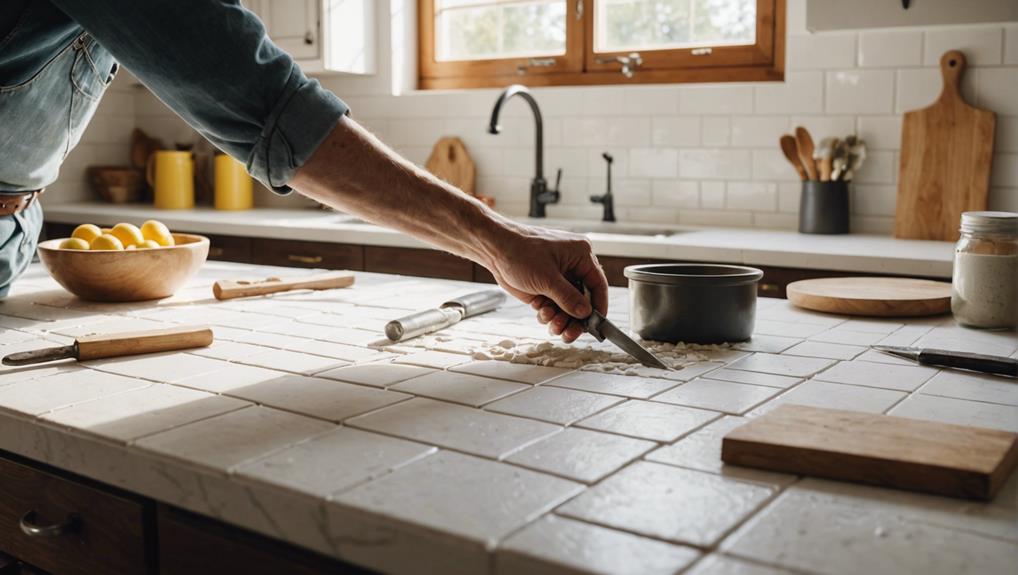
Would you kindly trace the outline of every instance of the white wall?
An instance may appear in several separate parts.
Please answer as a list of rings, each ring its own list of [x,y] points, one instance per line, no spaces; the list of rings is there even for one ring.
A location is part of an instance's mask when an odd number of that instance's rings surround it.
[[[782,83],[544,88],[534,90],[545,117],[546,177],[552,180],[556,167],[564,168],[562,204],[548,208],[551,217],[600,218],[600,207],[588,204],[588,195],[604,191],[603,150],[615,155],[616,210],[619,220],[733,226],[795,228],[799,182],[777,147],[778,136],[801,124],[809,128],[815,139],[857,132],[869,143],[869,156],[853,187],[853,227],[856,231],[890,233],[894,213],[902,112],[929,104],[939,93],[938,57],[949,48],[963,49],[970,63],[963,90],[971,103],[995,111],[998,117],[990,208],[1018,211],[1018,25],[1000,25],[810,34],[805,29],[805,0],[788,0],[787,79]],[[525,215],[529,180],[533,173],[533,123],[523,102],[512,102],[505,111],[503,135],[487,135],[485,127],[498,90],[408,92],[394,97],[390,51],[389,22],[405,18],[408,0],[393,0],[392,18],[381,17],[379,77],[370,78],[321,77],[323,84],[345,99],[358,119],[409,158],[423,164],[437,138],[447,135],[461,136],[478,166],[478,192],[497,197],[497,209],[513,215]],[[162,134],[179,127],[179,121],[149,94],[140,89],[135,99],[137,124]],[[103,114],[89,130],[83,145],[102,146],[92,132],[107,133],[115,119]],[[380,13],[389,14],[389,1],[379,0]],[[74,198],[81,197],[82,187],[71,183]]]

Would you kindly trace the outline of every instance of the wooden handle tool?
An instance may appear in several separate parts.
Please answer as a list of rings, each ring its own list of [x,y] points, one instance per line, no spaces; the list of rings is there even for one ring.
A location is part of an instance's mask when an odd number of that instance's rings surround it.
[[[819,147],[815,150],[815,154],[814,158],[819,172],[820,181],[832,181],[833,169],[833,161],[835,150],[839,142],[838,138],[825,138],[820,141]]]
[[[77,338],[72,345],[55,347],[11,354],[4,357],[2,363],[9,366],[21,366],[65,359],[74,359],[81,361],[205,347],[209,346],[213,340],[213,332],[208,326],[179,326],[169,328],[98,335],[90,335]]]
[[[219,280],[213,286],[213,292],[216,299],[223,300],[253,296],[257,296],[286,291],[302,289],[320,290],[349,287],[355,283],[354,272],[344,271],[331,272],[301,277],[287,278],[271,277],[263,279],[247,280]]]
[[[787,159],[793,166],[803,181],[807,180],[808,176],[799,157],[797,145],[794,136],[786,134],[780,137],[779,141],[781,149]]]
[[[814,154],[814,143],[810,134],[806,128],[800,126],[795,129],[795,137],[799,158],[810,180],[818,180],[818,175],[815,163],[813,158]]]

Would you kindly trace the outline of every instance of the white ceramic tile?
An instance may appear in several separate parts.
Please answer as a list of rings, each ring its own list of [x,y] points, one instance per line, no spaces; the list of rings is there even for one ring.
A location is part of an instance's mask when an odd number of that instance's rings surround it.
[[[702,428],[670,445],[664,446],[645,455],[644,459],[660,463],[742,479],[779,486],[790,483],[795,479],[794,475],[766,471],[745,467],[724,464],[721,459],[722,443],[723,437],[736,428],[746,423],[747,419],[740,417],[726,416]]]
[[[869,346],[875,344],[887,336],[885,334],[872,332],[853,331],[842,326],[837,327],[810,337],[809,339],[813,341],[833,343],[860,346]]]
[[[575,428],[570,428],[524,448],[508,457],[506,461],[519,465],[586,483],[594,483],[614,472],[654,447],[654,442],[606,433]]]
[[[228,341],[215,341],[211,346],[190,351],[192,354],[210,358],[228,361],[237,360],[266,352],[268,349],[264,347],[244,343]]]
[[[411,395],[331,380],[288,374],[281,377],[223,391],[227,394],[279,409],[338,422],[362,414],[409,399]]]
[[[790,132],[789,127],[790,119],[786,116],[767,116],[758,115],[754,116],[734,116],[731,121],[731,142],[733,146],[762,147],[769,147],[776,146],[781,135]]]
[[[322,497],[342,491],[362,482],[382,475],[396,468],[436,452],[436,448],[421,444],[349,428],[339,428],[238,467],[235,472],[239,476],[266,482]]]
[[[392,473],[339,495],[335,499],[339,504],[375,514],[399,517],[404,521],[479,543],[487,546],[504,537],[580,491],[581,485],[570,481],[504,464],[446,451],[442,451],[398,469]]]
[[[746,371],[725,368],[713,371],[703,376],[704,378],[741,383],[779,388],[788,388],[802,381],[801,378]]]
[[[501,458],[526,445],[560,431],[561,427],[538,421],[488,412],[424,398],[416,398],[388,408],[346,421],[347,425],[492,458]]]
[[[994,149],[998,152],[1018,152],[1018,117],[998,116],[995,132],[995,144]]]
[[[680,95],[679,110],[681,114],[722,114],[751,113],[753,103],[753,94],[751,86],[684,86]]]
[[[977,102],[978,106],[993,111],[999,115],[1018,115],[1018,104],[1009,95],[1013,95],[1018,87],[1018,67],[1012,66],[997,68],[984,68],[974,71],[978,88],[978,97]]]
[[[558,513],[570,517],[668,541],[703,546],[713,546],[730,530],[751,514],[772,495],[771,488],[728,479],[715,475],[647,462],[638,462],[615,474],[559,508]]]
[[[700,378],[681,385],[654,397],[654,401],[718,411],[731,414],[742,414],[778,394],[780,390],[776,388],[717,380]]]
[[[939,68],[905,68],[897,70],[896,84],[895,113],[902,113],[923,108],[933,103],[940,94],[943,84],[942,74]],[[975,88],[979,70],[971,70],[962,78],[962,93],[967,101],[976,103],[976,92]]]
[[[727,184],[726,199],[726,208],[760,211],[773,211],[777,209],[777,187],[775,183],[761,182],[731,182]]]
[[[959,50],[964,53],[968,67],[994,65],[1001,64],[1003,39],[1003,30],[998,26],[973,26],[971,27],[961,27],[932,29],[925,32],[925,40],[923,62],[924,66],[939,66],[942,55],[946,52],[952,50]]]
[[[604,573],[640,575],[665,575],[679,572],[700,556],[693,548],[675,545],[561,517],[546,516],[511,536],[499,546],[495,556],[495,574],[502,575],[524,573],[539,575],[555,573]]]
[[[798,339],[807,338],[827,330],[829,328],[825,325],[810,323],[797,323],[777,320],[759,319],[756,321],[754,337],[759,334],[761,334]]]
[[[937,373],[937,369],[921,366],[890,365],[857,360],[853,361],[841,362],[815,376],[815,380],[904,391],[914,391]]]
[[[782,352],[783,355],[802,356],[816,358],[823,358],[841,360],[849,360],[856,357],[869,349],[867,348],[854,345],[848,345],[833,343],[827,343],[819,341],[808,340],[794,346]]]
[[[28,379],[0,387],[0,406],[19,412],[37,415],[56,409],[151,385],[151,382],[90,370],[73,370],[36,379]]]
[[[885,149],[895,150],[900,149],[901,141],[901,118],[897,116],[860,116],[857,123],[859,136],[865,140],[868,149],[878,150]]]
[[[217,393],[227,393],[231,390],[283,378],[291,374],[283,372],[238,364],[224,364],[222,369],[197,376],[178,383],[177,385]]]
[[[846,113],[867,114],[892,113],[894,98],[894,72],[890,70],[854,70],[831,70],[826,73],[825,108],[826,113],[842,114]]]
[[[846,497],[810,488],[818,483],[811,480],[788,490],[724,542],[723,549],[728,553],[805,572],[844,573],[884,572],[893,564],[893,572],[941,574],[968,573],[1007,573],[1013,570],[1014,543],[947,528],[901,515],[897,510],[870,503],[861,498]],[[909,495],[893,492],[900,497]]]
[[[371,362],[395,357],[393,354],[363,347],[336,343],[330,341],[304,340],[305,343],[298,346],[287,346],[288,350],[342,360],[346,362]]]
[[[811,380],[803,383],[752,411],[749,415],[754,416],[785,403],[872,413],[882,413],[903,399],[907,395],[900,391],[824,382],[815,380]]]
[[[696,208],[699,204],[699,183],[692,181],[670,180],[655,180],[652,184],[652,202],[655,206],[683,208]]]
[[[689,575],[792,575],[792,572],[779,568],[744,561],[718,554],[711,554],[695,564],[691,570],[685,572]]]
[[[750,340],[748,341],[735,344],[735,348],[741,350],[755,352],[780,353],[800,343],[802,339],[795,337],[789,337],[761,334],[754,334]]]
[[[250,405],[244,401],[165,384],[156,384],[50,412],[43,418],[54,423],[119,441],[128,442],[137,438],[238,409]]]
[[[543,383],[570,372],[570,369],[524,364],[519,364],[492,360],[490,361],[475,361],[465,364],[452,367],[449,371],[465,373],[487,377],[535,385]]]
[[[725,147],[730,145],[731,141],[731,121],[729,117],[725,116],[705,116],[702,120],[702,128],[701,145],[708,147]]]
[[[997,376],[973,373],[956,370],[945,370],[938,373],[921,388],[920,393],[930,395],[1018,406],[1018,386],[1014,380]]]
[[[621,397],[586,392],[569,389],[545,386],[532,389],[488,404],[485,409],[491,411],[535,419],[563,425],[568,425],[624,401]]]
[[[135,445],[143,449],[206,466],[221,471],[226,471],[239,464],[335,428],[331,423],[269,408],[253,406],[179,427],[138,440]]]
[[[575,424],[580,427],[661,442],[670,442],[719,417],[719,413],[705,410],[647,401],[631,400]]]
[[[445,369],[472,361],[471,356],[458,354],[434,351],[426,351],[396,358],[393,362],[397,364],[403,364],[440,369]]]
[[[238,360],[242,363],[255,366],[300,374],[312,374],[348,365],[348,362],[318,355],[314,355],[285,350],[274,350]]]
[[[784,82],[771,82],[761,83],[755,86],[755,113],[760,114],[817,114],[823,111],[823,101],[824,75],[822,71],[787,71]]]
[[[751,356],[737,361],[729,366],[734,369],[778,375],[804,377],[812,375],[832,365],[833,361],[827,359],[760,353],[756,353]]]
[[[18,369],[0,370],[0,387],[17,382],[40,378],[69,372],[78,371],[85,369],[76,362],[56,362],[51,364],[29,366]]]
[[[179,352],[164,353],[89,361],[81,364],[94,369],[126,376],[170,383],[179,382],[183,380],[216,371],[227,366],[226,362]]]
[[[992,428],[1018,432],[1018,406],[959,399],[929,395],[917,394],[909,397],[893,408],[889,413],[898,416],[971,426]]]
[[[859,47],[858,62],[860,67],[888,67],[919,66],[922,60],[923,33],[918,30],[875,30],[861,32],[859,38]]]
[[[477,407],[530,388],[529,385],[462,373],[442,371],[417,377],[394,385],[388,389],[416,395]]]
[[[592,371],[577,371],[552,380],[543,385],[561,387],[606,394],[643,399],[648,398],[678,384],[674,380],[635,376],[611,374]]]
[[[333,369],[319,373],[315,376],[325,378],[378,387],[388,387],[394,384],[427,374],[434,373],[434,369],[411,365],[404,365],[387,362],[381,362],[347,366]]]
[[[675,147],[686,147],[695,146],[700,143],[700,118],[696,116],[657,116],[652,119],[651,136],[651,141],[654,146]]]
[[[630,151],[629,162],[629,175],[638,178],[673,178],[677,176],[678,168],[678,153],[676,149],[660,148],[635,148]]]
[[[679,175],[684,178],[727,179],[746,179],[750,177],[752,162],[749,150],[704,148],[706,149],[680,149],[679,154]]]
[[[787,44],[787,65],[790,70],[820,68],[853,67],[856,62],[856,34],[824,33],[789,37]]]

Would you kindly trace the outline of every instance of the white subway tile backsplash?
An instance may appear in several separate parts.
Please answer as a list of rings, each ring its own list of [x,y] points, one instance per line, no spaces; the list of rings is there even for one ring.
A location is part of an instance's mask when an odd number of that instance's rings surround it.
[[[896,153],[889,151],[874,151],[868,152],[864,163],[858,173],[854,174],[853,181],[861,183],[894,183],[896,179],[897,166],[896,161]]]
[[[981,68],[974,71],[975,78],[977,83],[978,95],[974,102],[980,107],[994,112],[1000,115],[1018,115],[1018,68],[1013,67],[1009,68]]]
[[[800,182],[787,182],[778,184],[778,209],[780,212],[798,214],[802,186]]]
[[[730,141],[731,119],[726,116],[708,116],[703,118],[702,123],[702,128],[701,145],[708,147],[724,147],[729,145]]]
[[[696,181],[669,179],[653,180],[652,185],[652,203],[656,206],[684,208],[697,208],[699,204],[699,185]]]
[[[1002,59],[1003,31],[1000,27],[975,26],[971,27],[930,29],[925,32],[925,38],[923,64],[927,66],[939,66],[940,59],[944,53],[950,50],[959,50],[964,53],[968,66],[983,66],[1000,64]]]
[[[753,105],[753,88],[749,85],[731,85],[708,86],[684,86],[680,94],[679,109],[681,114],[728,114],[751,113]]]
[[[1005,27],[1005,38],[1003,63],[1006,65],[1018,65],[1018,24],[1013,24]]]
[[[933,103],[941,92],[943,84],[942,75],[939,68],[923,68],[919,69],[902,69],[897,71],[896,85],[895,112],[902,113],[926,107]],[[962,93],[968,102],[975,102],[975,77],[979,70],[969,70],[962,79]]]
[[[785,133],[790,133],[789,118],[785,116],[734,116],[731,121],[731,145],[738,147],[777,147],[780,136]]]
[[[760,180],[783,180],[787,181],[796,180],[800,178],[794,167],[790,164],[781,151],[773,147],[768,149],[756,149],[752,151],[753,157],[753,178]]]
[[[649,206],[651,203],[651,180],[635,179],[620,180],[613,183],[613,193],[615,196],[615,204],[621,206]],[[601,194],[605,192],[606,188],[606,183],[598,180],[592,180],[588,190],[590,194]]]
[[[701,119],[697,116],[657,116],[652,119],[651,132],[651,142],[653,146],[676,147],[692,147],[700,144],[700,131]]]
[[[857,123],[857,134],[866,142],[868,150],[890,149],[895,150],[900,149],[902,116],[859,116]]]
[[[635,148],[630,151],[629,166],[629,175],[635,177],[660,178],[675,178],[678,173],[678,150],[665,148]]]
[[[1008,154],[994,153],[990,182],[992,186],[1004,188],[1018,188],[1018,154]],[[1013,192],[1018,193],[1018,189]]]
[[[858,183],[850,185],[852,213],[867,216],[893,216],[895,212],[897,187],[892,185],[874,185]]]
[[[692,225],[715,226],[748,227],[752,225],[752,212],[729,210],[684,210],[679,212],[678,220],[679,224]]]
[[[648,146],[651,142],[651,138],[650,117],[621,117],[619,118],[610,118],[607,123],[607,131],[608,143],[619,146]]]
[[[432,146],[438,139],[444,135],[444,120],[436,118],[408,118],[390,124],[388,129],[390,140],[389,144],[400,147],[409,146]]]
[[[989,192],[988,205],[988,210],[999,211],[1003,211],[1018,212],[1018,189],[1014,188],[991,188]]]
[[[1010,116],[998,116],[995,131],[995,151],[1000,152],[1018,152],[1018,117]]]
[[[824,69],[855,66],[856,60],[856,34],[827,33],[788,37],[787,45],[787,66],[789,70],[808,69]]]
[[[923,35],[921,31],[915,30],[902,31],[898,30],[881,30],[879,31],[864,31],[860,33],[859,42],[858,62],[860,67],[885,67],[916,66],[920,65],[922,58]]]
[[[773,211],[777,209],[777,184],[762,182],[728,182],[726,193],[726,208],[757,211]]]
[[[751,156],[749,150],[739,149],[684,149],[679,151],[679,173],[684,178],[727,179],[746,179],[750,177],[751,169]]]
[[[626,208],[626,220],[642,223],[650,223],[671,224],[678,223],[677,210],[665,207],[655,207],[651,208]]]
[[[802,114],[821,113],[823,109],[824,72],[820,71],[791,71],[786,73],[784,82],[763,83],[755,87],[755,112],[759,114],[776,114],[787,113]]]
[[[703,181],[700,186],[701,192],[701,207],[705,209],[722,209],[725,204],[725,183],[718,181]]]
[[[679,90],[673,86],[638,86],[625,88],[623,114],[648,115],[673,115],[678,113],[679,103]]]
[[[778,213],[759,212],[753,214],[753,225],[760,228],[793,230],[798,228],[798,218],[797,214]]]
[[[855,133],[855,116],[792,116],[791,121],[791,127],[803,126],[809,130],[814,141],[817,142],[826,137],[837,137],[841,138],[847,135]]]
[[[838,70],[826,72],[826,92],[825,109],[827,113],[844,113],[871,114],[890,113],[893,109],[894,87],[894,72],[890,70]]]

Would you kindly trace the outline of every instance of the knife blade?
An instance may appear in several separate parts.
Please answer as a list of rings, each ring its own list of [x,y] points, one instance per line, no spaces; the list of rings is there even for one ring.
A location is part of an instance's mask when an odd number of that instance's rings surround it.
[[[873,349],[894,356],[914,361],[922,365],[930,365],[968,370],[983,373],[1007,376],[1018,379],[1018,360],[1006,357],[927,348],[874,345]]]
[[[591,335],[600,342],[608,340],[647,367],[669,370],[672,369],[651,352],[645,348],[616,326],[602,314],[592,307],[592,312],[587,318],[579,319],[586,333]],[[580,280],[570,281],[574,287],[590,300],[590,292]]]

